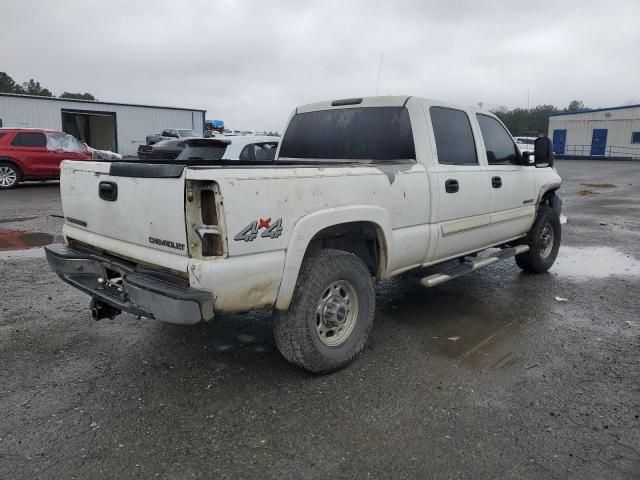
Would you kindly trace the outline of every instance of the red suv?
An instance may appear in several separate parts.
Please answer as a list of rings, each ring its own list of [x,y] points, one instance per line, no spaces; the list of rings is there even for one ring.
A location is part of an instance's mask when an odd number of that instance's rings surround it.
[[[54,180],[59,178],[61,160],[66,159],[81,160],[92,159],[92,153],[87,147],[72,136],[62,132],[40,129],[0,128],[0,190],[15,187],[20,181],[29,180]]]

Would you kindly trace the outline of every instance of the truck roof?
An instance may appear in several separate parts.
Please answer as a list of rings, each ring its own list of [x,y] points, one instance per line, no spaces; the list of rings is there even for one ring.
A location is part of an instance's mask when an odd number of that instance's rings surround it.
[[[418,98],[447,107],[469,110],[494,115],[490,112],[473,106],[466,106],[423,97],[418,97],[406,95],[400,95],[396,96],[379,96],[350,98],[331,100],[301,105],[296,109],[295,113],[304,113],[335,108],[373,107],[403,107],[412,97]]]

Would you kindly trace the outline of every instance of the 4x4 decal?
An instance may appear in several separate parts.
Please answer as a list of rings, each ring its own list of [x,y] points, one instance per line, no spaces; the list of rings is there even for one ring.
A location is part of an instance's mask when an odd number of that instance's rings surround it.
[[[250,242],[256,239],[260,230],[265,229],[261,234],[261,237],[276,239],[281,235],[283,229],[282,224],[282,219],[280,218],[271,223],[272,219],[270,217],[266,219],[261,218],[253,221],[240,231],[234,238],[235,241],[241,241]]]

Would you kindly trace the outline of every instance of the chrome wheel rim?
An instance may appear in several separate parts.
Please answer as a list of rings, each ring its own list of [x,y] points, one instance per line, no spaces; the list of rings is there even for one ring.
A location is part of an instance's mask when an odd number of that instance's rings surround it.
[[[16,183],[17,179],[17,172],[13,168],[6,166],[0,166],[0,186],[5,187],[11,187]]]
[[[546,223],[543,228],[541,233],[539,242],[540,246],[540,254],[541,258],[545,259],[549,257],[553,248],[554,242],[554,231],[552,226],[548,223]]]
[[[335,347],[340,345],[345,342],[352,332],[356,323],[358,312],[358,299],[356,291],[352,284],[344,280],[339,280],[329,285],[323,293],[318,303],[316,310],[316,332],[321,342],[330,347]]]

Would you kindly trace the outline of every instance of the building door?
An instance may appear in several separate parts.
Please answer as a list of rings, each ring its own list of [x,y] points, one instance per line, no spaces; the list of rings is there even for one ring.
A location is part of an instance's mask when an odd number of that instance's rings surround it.
[[[562,129],[558,130],[554,130],[553,135],[553,150],[554,154],[559,155],[564,155],[565,153],[566,133],[566,129]]]
[[[606,147],[608,129],[594,129],[593,131],[591,149],[591,156],[604,156]]]
[[[103,112],[63,109],[62,112],[62,127],[63,131],[77,138],[80,142],[85,143],[93,148],[113,151],[117,152],[118,147],[117,140],[116,113],[112,112]]]

